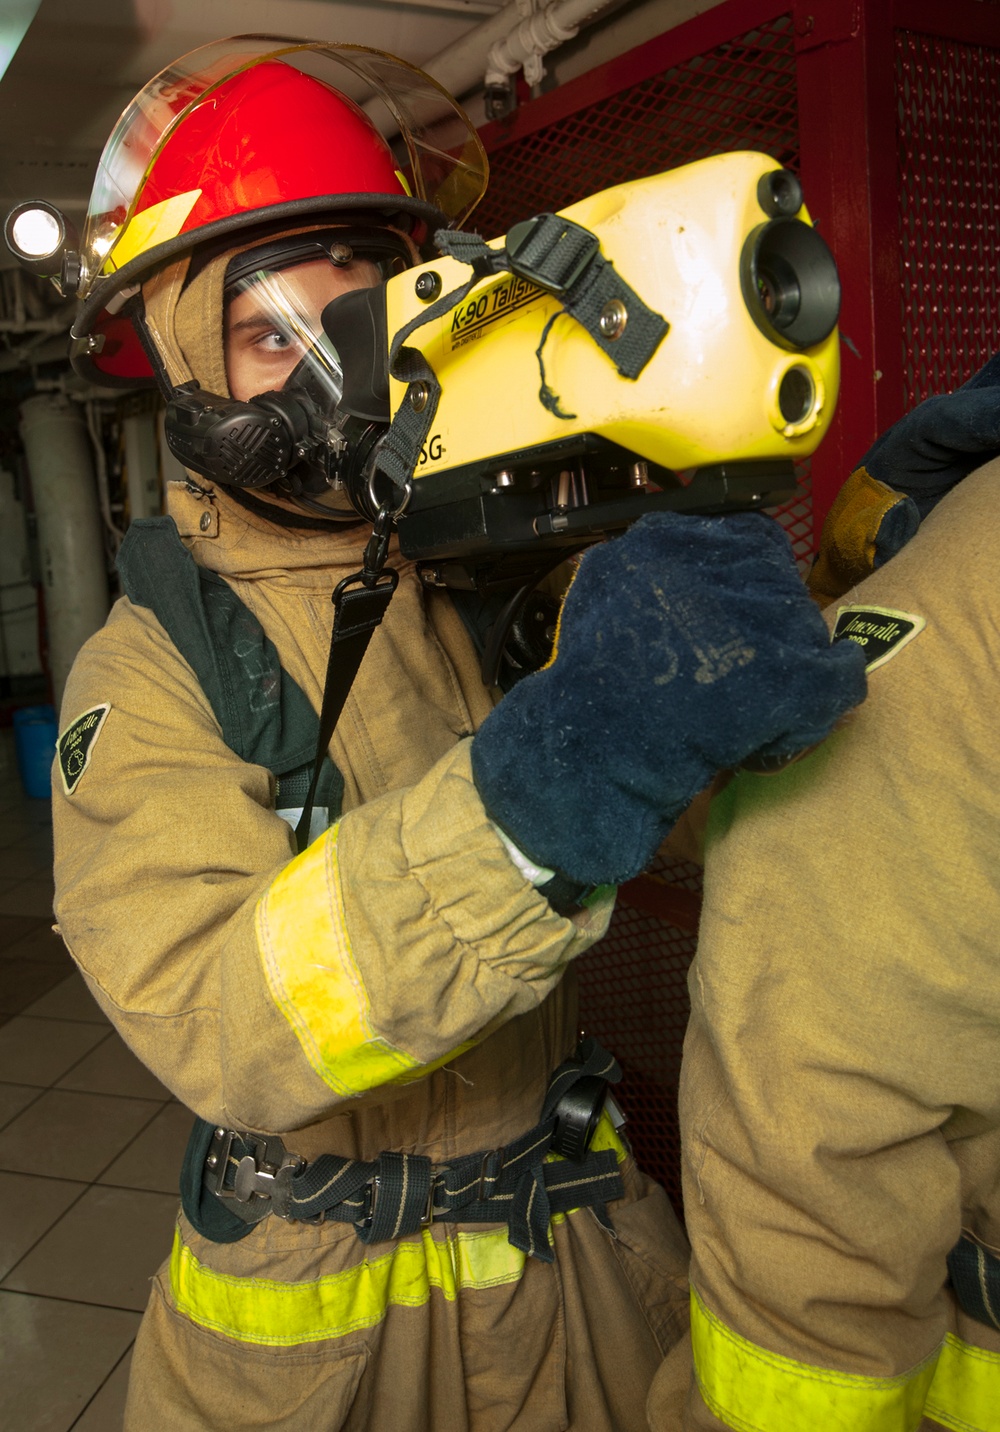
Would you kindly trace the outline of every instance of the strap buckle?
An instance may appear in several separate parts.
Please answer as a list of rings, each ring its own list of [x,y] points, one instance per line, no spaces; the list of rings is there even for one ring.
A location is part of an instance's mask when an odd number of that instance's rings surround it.
[[[597,236],[582,226],[559,215],[544,213],[513,225],[506,237],[506,253],[512,272],[560,298],[571,290],[600,251],[600,242]]]
[[[236,1204],[233,1211],[249,1222],[256,1222],[269,1211],[284,1219],[290,1218],[291,1183],[293,1178],[305,1165],[305,1159],[286,1150],[281,1139],[273,1135],[240,1134],[237,1130],[216,1129],[209,1158],[216,1157],[216,1163],[211,1165],[215,1195]],[[238,1137],[248,1150],[238,1162],[232,1187],[226,1187],[225,1180],[233,1143]],[[269,1201],[270,1208],[260,1208],[261,1200]]]
[[[497,1148],[484,1151],[482,1158],[476,1196],[476,1201],[481,1202],[485,1201],[492,1196],[495,1186],[505,1165],[506,1147],[502,1146]]]
[[[368,1191],[368,1212],[359,1222],[359,1226],[366,1230],[370,1228],[374,1221],[376,1206],[381,1188],[382,1180],[380,1174],[376,1174],[365,1184]],[[432,1171],[425,1207],[419,1221],[419,1228],[427,1227],[433,1222],[435,1198],[437,1190],[437,1176]]]

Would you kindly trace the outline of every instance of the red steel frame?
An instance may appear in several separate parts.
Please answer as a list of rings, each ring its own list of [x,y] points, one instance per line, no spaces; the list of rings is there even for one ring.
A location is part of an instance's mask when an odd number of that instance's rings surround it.
[[[812,0],[731,0],[525,105],[507,119],[489,124],[481,132],[487,150],[493,154],[537,131],[782,16],[793,17],[802,180],[809,208],[836,256],[843,285],[841,329],[851,343],[843,351],[841,398],[834,424],[812,463],[814,517],[816,533],[841,482],[876,436],[903,413],[904,395],[899,284],[899,190],[894,38],[896,28],[1000,50],[1000,6],[986,0]]]

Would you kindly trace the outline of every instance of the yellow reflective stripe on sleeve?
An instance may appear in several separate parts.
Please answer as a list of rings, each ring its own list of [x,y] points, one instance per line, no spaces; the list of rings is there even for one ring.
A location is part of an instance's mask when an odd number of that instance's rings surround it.
[[[257,1344],[290,1346],[332,1339],[380,1323],[390,1306],[417,1307],[427,1304],[434,1289],[453,1303],[462,1289],[479,1289],[516,1282],[523,1273],[527,1255],[509,1245],[506,1227],[499,1230],[451,1233],[439,1240],[423,1229],[420,1241],[400,1242],[390,1252],[332,1275],[305,1282],[286,1282],[221,1274],[201,1264],[176,1230],[170,1265],[171,1289],[178,1311],[199,1325],[240,1341]]]
[[[756,1346],[732,1331],[706,1307],[695,1289],[691,1288],[691,1324],[695,1374],[702,1398],[715,1417],[738,1432],[838,1432],[915,1432],[922,1418],[925,1401],[934,1374],[936,1353],[903,1376],[885,1378],[847,1374],[798,1362]]]
[[[1000,1355],[967,1343],[949,1333],[946,1337],[925,1407],[926,1415],[957,1432],[1000,1432]]]
[[[349,1097],[423,1069],[418,1060],[375,1034],[370,1021],[371,1009],[368,993],[351,950],[344,913],[337,853],[337,827],[320,837],[282,870],[258,904],[256,921],[258,944],[272,998],[290,1023],[314,1071],[336,1092]]]

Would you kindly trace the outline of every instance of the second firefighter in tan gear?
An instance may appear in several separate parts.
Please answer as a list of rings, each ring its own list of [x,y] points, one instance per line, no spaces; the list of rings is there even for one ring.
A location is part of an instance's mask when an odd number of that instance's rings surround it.
[[[776,776],[740,774],[713,803],[707,838],[705,903],[698,952],[690,977],[692,1008],[681,1088],[686,1215],[692,1242],[692,1350],[685,1341],[668,1358],[650,1397],[650,1426],[658,1432],[754,1428],[756,1432],[931,1432],[996,1432],[1000,1425],[1000,1324],[989,1322],[1000,1266],[1000,1112],[996,1072],[1000,890],[997,876],[996,685],[1000,646],[991,579],[1000,558],[995,506],[1000,464],[992,461],[939,504],[909,546],[827,608],[830,625],[876,650],[867,702],[822,749]],[[873,523],[863,513],[852,535],[850,511],[869,508],[857,495],[872,485],[862,472],[840,506],[839,558],[822,566],[827,597],[845,568],[863,576]],[[950,1285],[947,1259],[964,1233],[973,1260],[971,1296]]]

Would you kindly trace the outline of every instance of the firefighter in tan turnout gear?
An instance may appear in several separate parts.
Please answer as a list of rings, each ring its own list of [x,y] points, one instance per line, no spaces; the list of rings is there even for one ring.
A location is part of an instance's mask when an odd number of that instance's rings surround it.
[[[371,529],[338,492],[261,482],[254,453],[226,451],[244,478],[228,485],[206,456],[235,402],[266,407],[291,379],[328,384],[332,403],[347,379],[319,326],[320,310],[410,264],[426,231],[461,219],[481,192],[484,170],[473,130],[449,147],[421,142],[420,94],[440,113],[443,93],[412,68],[373,52],[253,38],[206,48],[157,77],[127,110],[104,154],[83,244],[88,285],[75,331],[78,367],[114,382],[160,382],[192,475],[169,490],[169,518],[134,524],[119,559],[125,596],[78,658],[65,693],[55,809],[58,923],[94,994],[133,1049],[198,1116],[182,1175],[183,1212],[136,1341],[127,1427],[445,1432],[614,1432],[641,1427],[654,1370],[686,1328],[686,1243],[660,1189],[638,1172],[608,1111],[576,1146],[564,1096],[615,1077],[615,1063],[590,1040],[577,1045],[573,963],[606,929],[613,882],[641,870],[687,800],[720,768],[758,749],[791,752],[819,739],[865,693],[861,659],[828,645],[822,621],[802,591],[782,533],[764,517],[648,519],[583,560],[564,607],[556,659],[494,704],[467,627],[447,592],[428,591],[394,552],[399,587],[358,671],[309,799],[337,584],[363,567]],[[392,99],[412,161],[409,185],[366,117],[335,88],[344,64]],[[705,598],[693,646],[684,625]]]
[[[814,1432],[997,1432],[1000,1427],[1000,1076],[998,1072],[1000,892],[996,858],[1000,797],[996,779],[996,713],[1000,642],[993,578],[1000,556],[997,498],[1000,467],[1000,361],[994,359],[961,390],[925,402],[879,440],[840,493],[828,520],[811,582],[836,639],[858,644],[869,664],[867,703],[821,749],[773,777],[740,773],[713,803],[707,835],[705,896],[681,1086],[685,1208],[691,1243],[691,1348],[679,1344],[656,1380],[649,1407],[654,1432]]]

